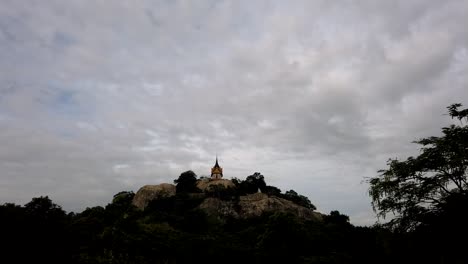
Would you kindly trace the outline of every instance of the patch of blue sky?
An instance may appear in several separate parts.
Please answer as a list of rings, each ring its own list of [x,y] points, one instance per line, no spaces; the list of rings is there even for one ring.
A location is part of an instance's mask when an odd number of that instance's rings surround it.
[[[8,101],[10,96],[14,94],[16,92],[16,88],[15,85],[11,85],[5,84],[4,86],[0,86],[0,121],[2,121],[9,120],[11,117],[11,113],[9,107]]]
[[[87,94],[86,90],[84,91],[72,86],[68,88],[57,88],[57,84],[49,86],[43,93],[40,100],[40,104],[44,107],[47,113],[49,121],[45,129],[58,136],[64,139],[74,139],[80,135],[81,131],[76,125],[79,122],[93,123],[95,109],[93,97]]]
[[[72,120],[89,120],[92,116],[95,107],[93,107],[92,96],[86,96],[83,91],[77,89],[69,88],[50,88],[46,99],[41,102],[45,104],[48,111],[51,115],[55,115]]]
[[[75,38],[74,38],[70,35],[64,32],[58,31],[56,31],[53,36],[52,41],[54,45],[54,46],[63,47],[67,47],[75,44],[76,42]]]

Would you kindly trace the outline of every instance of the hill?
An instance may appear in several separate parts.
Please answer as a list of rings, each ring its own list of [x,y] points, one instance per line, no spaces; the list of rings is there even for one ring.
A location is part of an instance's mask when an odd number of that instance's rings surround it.
[[[266,213],[276,213],[274,212],[289,213],[302,219],[322,221],[322,214],[315,212],[311,209],[297,204],[291,201],[274,194],[269,195],[260,192],[236,196],[236,184],[230,180],[222,179],[210,180],[212,179],[201,179],[195,183],[200,192],[188,194],[196,200],[201,200],[199,205],[194,209],[200,209],[209,215],[222,220],[229,218],[243,218],[258,217]],[[138,208],[143,209],[150,203],[159,200],[167,200],[176,197],[176,186],[171,184],[163,183],[158,185],[147,185],[140,188],[133,198],[132,204]]]

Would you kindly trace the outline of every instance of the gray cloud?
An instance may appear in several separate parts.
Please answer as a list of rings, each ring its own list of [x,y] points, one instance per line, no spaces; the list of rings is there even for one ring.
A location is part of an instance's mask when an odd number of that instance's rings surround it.
[[[69,211],[109,202],[112,195],[122,190],[137,190],[141,185],[171,181],[183,171],[191,169],[201,175],[207,175],[217,152],[228,177],[244,177],[256,171],[262,172],[269,183],[284,190],[293,189],[308,196],[325,213],[335,208],[351,216],[353,223],[369,224],[375,221],[363,181],[385,166],[387,158],[417,154],[417,146],[408,143],[416,138],[439,134],[440,127],[450,122],[444,114],[444,107],[453,102],[467,103],[468,33],[463,27],[468,8],[467,1],[338,1],[277,1],[171,1],[167,2],[141,1],[66,1],[3,1],[0,7],[0,168],[0,202],[24,203],[38,195],[49,195]]]

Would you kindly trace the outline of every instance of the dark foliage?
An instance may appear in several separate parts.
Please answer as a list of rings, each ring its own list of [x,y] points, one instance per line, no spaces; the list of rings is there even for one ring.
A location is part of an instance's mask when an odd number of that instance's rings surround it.
[[[458,205],[466,202],[462,196],[449,198],[457,200],[446,204],[454,208],[443,208],[444,215],[434,216],[432,227],[420,231],[423,236],[396,233],[378,226],[372,227],[355,227],[349,223],[349,217],[334,210],[321,221],[308,221],[283,213],[265,214],[261,217],[246,219],[228,219],[223,222],[212,218],[196,208],[200,201],[198,197],[184,194],[151,202],[144,211],[136,210],[131,204],[132,192],[123,192],[114,196],[113,202],[104,207],[100,206],[89,208],[78,214],[66,214],[47,197],[35,198],[24,206],[9,204],[0,205],[0,219],[4,250],[2,256],[9,263],[128,263],[136,264],[159,263],[267,263],[375,263],[376,259],[380,263],[417,263],[421,257],[414,253],[423,248],[420,243],[434,234],[454,231],[451,226],[454,215],[460,217]],[[433,250],[423,259],[428,263],[442,263],[437,261],[437,251]],[[462,251],[462,244],[458,245],[449,241],[446,247],[452,246]],[[460,225],[467,220],[466,211],[464,217],[457,220]],[[446,263],[452,263],[450,258],[445,258]]]
[[[468,212],[468,181],[467,177],[468,159],[468,109],[460,110],[461,104],[453,104],[447,108],[450,116],[459,120],[459,124],[442,128],[442,135],[420,139],[413,143],[421,145],[420,154],[416,157],[410,157],[405,160],[392,159],[388,160],[388,169],[381,170],[379,176],[370,179],[370,194],[374,208],[380,217],[384,217],[391,213],[393,217],[386,226],[401,233],[399,238],[406,246],[407,251],[399,251],[413,256],[416,262],[430,262],[436,259],[443,263],[468,263],[468,257],[463,253],[462,248],[466,248],[467,243],[458,238],[468,236],[468,228],[466,224]]]
[[[364,233],[349,224],[347,216],[343,222],[341,213],[333,214],[323,222],[309,222],[289,214],[276,213],[248,219],[228,219],[224,222],[208,216],[197,208],[205,195],[186,193],[180,193],[175,196],[152,201],[144,211],[137,210],[132,204],[133,192],[120,192],[114,196],[112,202],[104,207],[100,206],[89,208],[78,214],[67,214],[47,197],[35,198],[23,207],[8,203],[0,207],[0,218],[3,229],[2,235],[7,243],[8,254],[4,254],[3,258],[12,257],[11,263],[28,263],[32,262],[57,263],[200,263],[275,263],[279,261],[290,263],[341,263],[354,260],[369,264],[372,260],[365,255],[355,254],[353,244],[349,241],[364,234],[374,239],[376,235],[373,230]],[[235,189],[222,187],[213,189],[210,194],[222,199],[231,199],[238,196]],[[375,246],[377,255],[384,252]]]
[[[197,176],[194,172],[189,170],[189,171],[184,172],[180,175],[178,179],[174,180],[174,182],[176,185],[176,192],[179,193],[193,193],[200,192],[196,185],[197,181]]]
[[[16,263],[36,262],[42,260],[49,262],[57,262],[66,261],[71,255],[71,247],[62,243],[68,239],[67,232],[70,219],[60,206],[55,205],[47,196],[43,197],[34,198],[23,207],[12,204],[6,204],[0,207],[0,221],[2,240],[2,258],[6,260],[9,256]],[[25,249],[29,250],[26,252],[22,251]]]
[[[293,190],[290,190],[283,194],[280,189],[274,186],[270,186],[266,184],[264,176],[260,172],[255,172],[254,174],[249,176],[243,181],[236,178],[232,179],[232,180],[236,187],[233,191],[239,195],[245,195],[260,192],[264,193],[271,196],[276,196],[291,201],[296,204],[310,209],[312,210],[316,210],[316,207],[310,201],[307,197],[299,194]]]
[[[461,125],[453,125],[442,128],[442,137],[430,137],[421,139],[414,142],[421,145],[421,154],[416,157],[410,157],[405,160],[392,159],[388,160],[388,169],[380,171],[380,176],[369,179],[370,187],[369,192],[373,201],[373,205],[379,216],[385,217],[388,213],[397,214],[390,222],[391,227],[403,230],[413,230],[419,226],[427,224],[427,220],[440,213],[441,209],[451,201],[453,196],[457,197],[468,195],[467,173],[468,163],[468,125],[461,123]],[[448,107],[451,117],[460,119],[467,118],[468,114],[466,110],[457,111],[461,104],[456,104]]]
[[[256,193],[260,191],[262,192],[265,191],[266,187],[266,182],[265,184],[264,176],[258,172],[255,172],[253,175],[247,176],[246,180],[242,181],[236,178],[232,180],[235,185],[239,195],[243,195]]]
[[[295,203],[301,206],[314,210],[316,210],[315,204],[314,206],[307,197],[299,194],[293,190],[289,190],[291,191],[287,191],[282,197]]]

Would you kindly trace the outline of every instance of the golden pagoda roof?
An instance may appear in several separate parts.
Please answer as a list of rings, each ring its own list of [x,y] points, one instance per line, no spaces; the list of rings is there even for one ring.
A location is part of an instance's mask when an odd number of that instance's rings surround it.
[[[222,176],[222,168],[219,166],[217,157],[216,156],[216,161],[214,166],[211,170],[211,174],[213,175],[214,174],[221,174]]]

